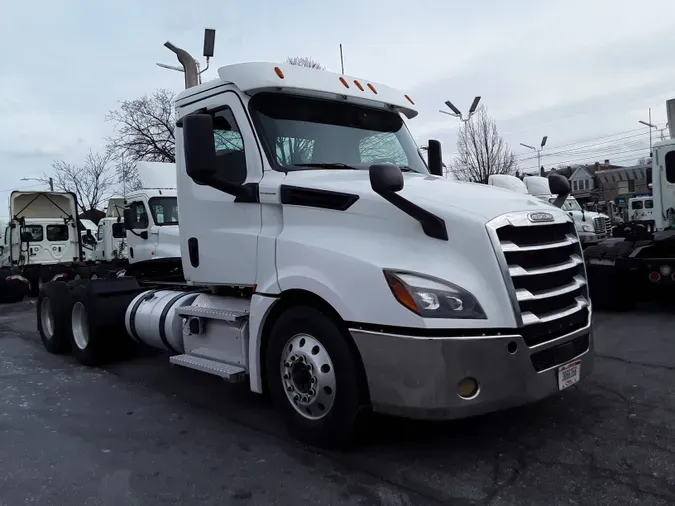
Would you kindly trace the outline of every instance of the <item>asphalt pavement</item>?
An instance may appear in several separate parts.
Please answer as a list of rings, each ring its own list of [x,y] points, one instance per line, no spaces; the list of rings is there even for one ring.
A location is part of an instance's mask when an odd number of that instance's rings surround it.
[[[534,405],[457,422],[429,423],[375,416],[358,450],[348,453],[318,452],[290,440],[269,402],[240,385],[229,385],[216,378],[169,365],[167,355],[153,354],[100,369],[82,367],[70,356],[51,356],[42,348],[36,329],[34,305],[27,301],[0,307],[0,506],[27,504],[76,506],[201,505],[512,505],[675,505],[675,313],[656,309],[629,313],[595,314],[597,360],[593,375],[580,385]]]

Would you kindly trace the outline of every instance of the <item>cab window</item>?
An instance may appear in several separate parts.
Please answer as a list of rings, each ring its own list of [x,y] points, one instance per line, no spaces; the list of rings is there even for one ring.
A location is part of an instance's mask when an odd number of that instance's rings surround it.
[[[654,204],[653,200],[646,200],[644,204],[646,209],[653,209],[654,205]]]
[[[665,159],[666,177],[668,183],[675,184],[675,151],[670,151],[665,155]]]
[[[246,162],[244,142],[239,128],[234,115],[229,107],[219,111],[214,114],[214,138],[218,167],[218,171],[216,176],[225,181],[241,184],[246,180]],[[164,224],[169,224],[166,220]]]
[[[44,233],[42,225],[27,225],[23,228],[23,232],[27,232],[31,234],[32,237],[31,242],[41,242],[44,238]]]
[[[631,204],[631,208],[634,210],[638,210],[643,209],[643,202],[641,201],[633,201]]]
[[[47,240],[51,242],[60,242],[68,240],[68,226],[64,224],[60,225],[48,225],[46,228],[47,236]]]
[[[147,211],[145,206],[143,202],[139,201],[140,202],[134,202],[129,205],[130,212],[131,216],[131,229],[147,229],[149,226],[149,219]]]

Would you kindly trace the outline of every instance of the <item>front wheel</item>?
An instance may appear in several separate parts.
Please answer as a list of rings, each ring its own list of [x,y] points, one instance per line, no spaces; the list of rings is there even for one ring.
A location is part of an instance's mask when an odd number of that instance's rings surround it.
[[[339,447],[348,445],[354,437],[360,412],[367,406],[367,388],[363,379],[361,363],[349,340],[335,322],[317,309],[305,306],[291,308],[285,311],[275,323],[271,333],[266,358],[266,366],[268,386],[274,402],[283,412],[289,432],[298,439],[313,445],[324,447]]]

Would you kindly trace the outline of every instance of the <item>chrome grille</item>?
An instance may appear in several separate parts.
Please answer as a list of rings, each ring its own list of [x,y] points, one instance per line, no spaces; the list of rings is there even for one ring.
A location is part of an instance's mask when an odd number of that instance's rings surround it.
[[[532,223],[528,218],[528,213],[518,213],[497,218],[487,226],[504,272],[507,287],[511,292],[517,319],[523,325],[523,335],[528,346],[535,346],[580,328],[587,324],[589,309],[589,300],[583,256],[574,224],[564,216],[556,215],[553,223]]]
[[[602,234],[606,233],[607,226],[605,220],[605,218],[601,217],[597,217],[593,220],[594,224],[594,228],[596,234]]]
[[[605,217],[604,219],[605,223],[605,231],[607,232],[611,231],[612,227],[612,223],[610,218],[609,217]]]

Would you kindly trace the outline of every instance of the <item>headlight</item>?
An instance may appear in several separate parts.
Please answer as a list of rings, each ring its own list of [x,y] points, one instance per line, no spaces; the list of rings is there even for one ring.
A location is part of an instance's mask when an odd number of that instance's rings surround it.
[[[448,282],[400,272],[384,271],[385,278],[396,300],[410,310],[422,317],[431,318],[482,319],[487,319],[484,311],[474,296],[462,288]]]
[[[583,224],[585,225],[582,225],[582,231],[587,232],[594,232],[594,230],[593,226],[587,224]]]

